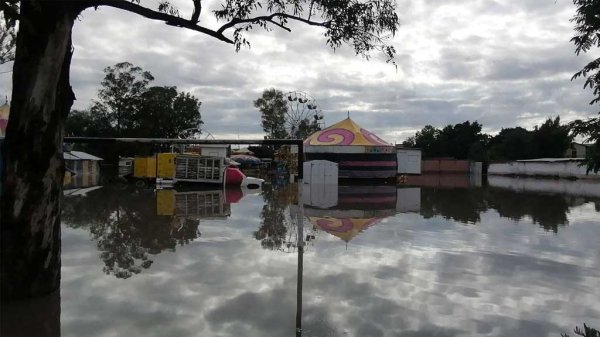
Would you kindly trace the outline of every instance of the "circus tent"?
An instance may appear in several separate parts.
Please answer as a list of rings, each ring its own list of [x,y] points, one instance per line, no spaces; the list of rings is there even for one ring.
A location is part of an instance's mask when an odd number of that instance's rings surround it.
[[[338,163],[339,167],[338,177],[343,178],[390,178],[395,177],[397,169],[397,159],[395,146],[385,141],[356,123],[352,119],[347,118],[323,130],[314,133],[304,141],[305,160],[326,160]]]

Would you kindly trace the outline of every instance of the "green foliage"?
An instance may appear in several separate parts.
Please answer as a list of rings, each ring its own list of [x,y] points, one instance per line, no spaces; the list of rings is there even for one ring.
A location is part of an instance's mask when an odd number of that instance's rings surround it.
[[[133,133],[138,137],[176,138],[179,134],[183,130],[195,127],[199,128],[202,123],[200,112],[201,102],[191,94],[182,92],[178,93],[175,87],[151,87],[141,95],[140,108],[137,115],[135,129]]]
[[[254,0],[226,0],[214,14],[218,20],[229,21],[220,29],[234,27],[234,43],[237,49],[245,45],[249,47],[249,43],[242,34],[257,26],[269,31],[273,25],[290,31],[289,21],[296,21],[324,28],[324,35],[327,39],[327,44],[334,49],[338,48],[343,44],[351,45],[357,54],[368,58],[372,50],[380,50],[386,57],[388,62],[393,60],[395,49],[386,42],[396,33],[399,23],[394,0],[361,1],[353,0],[326,0],[322,1],[302,0],[268,0],[264,2],[258,2]],[[257,12],[267,13],[265,15],[257,15]]]
[[[427,124],[423,129],[417,132],[415,136],[410,138],[405,142],[405,146],[415,147],[422,149],[424,158],[443,157],[452,157],[458,159],[464,159],[483,160],[487,141],[487,136],[481,133],[482,126],[477,122],[467,122],[452,125],[448,125],[441,130]]]
[[[490,149],[491,157],[495,160],[511,160],[541,158],[562,158],[572,142],[573,137],[569,132],[569,125],[560,125],[560,117],[553,119],[548,119],[540,126],[536,126],[532,132],[521,127],[502,129],[498,135],[492,138],[490,145]]]
[[[596,49],[600,46],[600,21],[598,18],[600,14],[600,0],[572,0],[576,7],[576,14],[571,20],[575,25],[576,34],[571,40],[576,47],[575,51],[577,55]],[[582,135],[586,137],[588,141],[595,143],[586,156],[587,172],[593,171],[596,172],[600,171],[600,117],[595,117],[584,121],[578,120],[572,123],[571,127],[574,135]],[[585,78],[584,88],[592,89],[594,97],[590,104],[593,105],[600,102],[600,58],[597,58],[587,64],[584,68],[573,75],[572,80],[582,77]]]
[[[417,132],[415,136],[414,141],[415,146],[421,149],[425,158],[439,156],[441,152],[439,148],[439,142],[438,140],[440,131],[436,128],[430,125],[426,125],[422,130]]]
[[[285,128],[285,122],[288,109],[287,101],[286,103],[283,92],[277,89],[272,88],[264,90],[261,97],[254,101],[254,105],[261,113],[261,125],[267,134],[267,138],[274,139],[285,139],[290,138]]]
[[[490,142],[490,157],[494,160],[508,160],[531,159],[536,157],[537,147],[533,141],[533,137],[532,132],[520,127],[502,129],[499,134],[493,137]]]
[[[568,125],[561,125],[559,115],[554,119],[549,118],[539,127],[536,126],[533,132],[533,141],[537,146],[538,153],[536,155],[537,157],[546,158],[550,158],[563,157],[564,153],[569,147],[573,139],[570,135],[570,130]]]
[[[321,130],[317,120],[305,118],[306,119],[301,120],[298,126],[298,130],[293,131],[293,133],[288,135],[288,138],[295,139],[305,139],[312,134],[317,131]]]
[[[588,149],[587,147],[585,164],[587,165],[587,171],[588,173],[592,171],[596,173],[600,171],[600,118],[591,118],[585,121],[579,120],[574,121],[569,124],[570,129],[573,136],[583,136],[587,142],[593,143]]]
[[[540,126],[536,126],[532,132],[520,127],[502,129],[498,135],[492,137],[482,132],[482,125],[477,122],[465,122],[446,126],[440,130],[428,124],[413,137],[409,137],[402,145],[409,147],[422,148],[423,158],[448,157],[486,162],[490,160],[515,160],[547,157],[552,158],[563,157],[565,152],[569,147],[573,138],[569,126],[560,124],[560,117],[548,119]]]
[[[570,40],[575,44],[577,56],[581,53],[586,53],[594,48],[600,47],[600,21],[598,17],[600,14],[600,0],[572,0],[576,7],[576,14],[571,20],[575,25],[576,35]],[[600,64],[600,57],[587,64],[583,69],[573,75],[572,80],[581,77],[586,78],[584,88],[591,88],[595,97],[589,104],[600,103],[600,76],[599,72]]]
[[[99,100],[95,101],[91,109],[94,114],[100,114],[102,118],[108,120],[111,125],[116,128],[116,135],[120,137],[123,135],[123,131],[128,131],[134,129],[141,102],[141,96],[147,89],[147,84],[155,79],[150,72],[141,70],[142,68],[135,66],[128,62],[121,62],[104,69],[105,76],[101,83],[101,88],[98,93]]]
[[[152,74],[127,62],[123,62],[111,67],[105,68],[106,76],[101,83],[102,87],[99,92],[99,100],[95,102],[88,111],[72,111],[66,122],[65,134],[71,136],[135,137],[174,138],[183,130],[200,126],[202,122],[200,112],[201,101],[189,93],[177,92],[177,87],[146,87],[153,79]]]

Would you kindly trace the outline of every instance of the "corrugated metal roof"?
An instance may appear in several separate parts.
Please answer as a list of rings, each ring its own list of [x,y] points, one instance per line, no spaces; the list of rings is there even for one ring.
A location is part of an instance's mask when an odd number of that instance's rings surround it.
[[[99,161],[103,160],[102,158],[80,151],[70,151],[68,152],[64,152],[63,156],[65,160],[86,160]]]

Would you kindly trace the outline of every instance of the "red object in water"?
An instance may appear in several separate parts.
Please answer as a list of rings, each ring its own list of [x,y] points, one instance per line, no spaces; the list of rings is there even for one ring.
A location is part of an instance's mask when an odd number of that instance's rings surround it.
[[[225,193],[225,199],[226,203],[230,204],[232,203],[236,203],[244,197],[244,195],[242,191],[239,187],[235,187],[231,186],[226,188]]]
[[[226,169],[225,176],[225,181],[226,185],[234,185],[239,186],[243,183],[242,182],[245,177],[244,173],[239,170],[238,168],[233,167],[229,167]]]

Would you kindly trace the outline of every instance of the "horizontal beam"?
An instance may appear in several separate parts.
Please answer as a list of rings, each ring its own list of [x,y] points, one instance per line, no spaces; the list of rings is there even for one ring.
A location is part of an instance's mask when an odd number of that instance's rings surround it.
[[[302,146],[304,140],[298,139],[221,139],[217,140],[213,139],[182,139],[160,138],[123,138],[101,137],[64,137],[64,143],[133,143],[156,144],[221,144],[228,145],[232,144],[241,145],[297,145]]]

